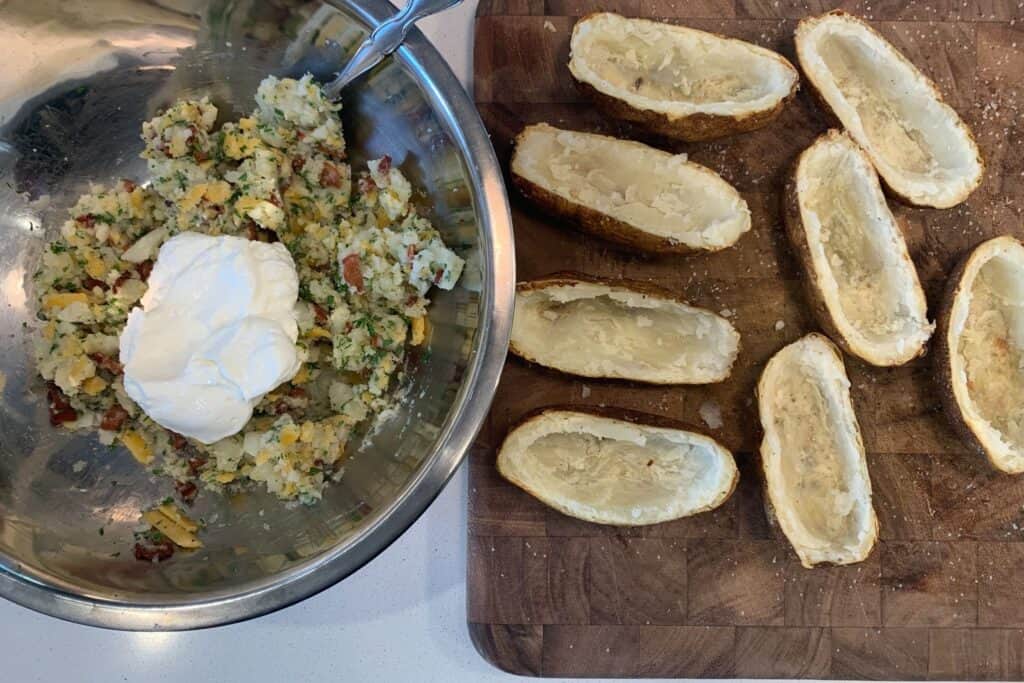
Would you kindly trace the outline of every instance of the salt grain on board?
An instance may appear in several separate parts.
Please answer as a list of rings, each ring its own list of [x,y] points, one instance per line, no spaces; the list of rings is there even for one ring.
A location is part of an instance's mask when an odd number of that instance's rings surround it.
[[[710,429],[717,430],[723,426],[723,422],[721,413],[721,409],[718,403],[710,399],[703,402],[699,408],[699,413],[701,418]]]

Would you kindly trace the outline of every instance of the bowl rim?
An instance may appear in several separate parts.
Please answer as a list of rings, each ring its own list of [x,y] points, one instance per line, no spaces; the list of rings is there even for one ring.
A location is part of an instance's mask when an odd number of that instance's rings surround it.
[[[489,410],[506,356],[514,305],[515,264],[511,214],[501,170],[489,137],[474,104],[442,56],[415,27],[393,56],[417,83],[447,133],[461,153],[473,193],[474,209],[480,226],[483,273],[480,307],[482,313],[464,379],[434,449],[389,505],[374,512],[372,520],[345,542],[320,556],[298,564],[283,573],[262,578],[255,587],[240,593],[225,588],[182,603],[115,601],[77,591],[71,584],[45,583],[19,570],[19,563],[0,552],[0,596],[33,610],[71,622],[105,628],[138,631],[172,631],[205,628],[243,621],[292,605],[334,585],[372,560],[409,528],[443,489],[467,453]],[[372,29],[398,10],[387,0],[323,0],[331,6]]]

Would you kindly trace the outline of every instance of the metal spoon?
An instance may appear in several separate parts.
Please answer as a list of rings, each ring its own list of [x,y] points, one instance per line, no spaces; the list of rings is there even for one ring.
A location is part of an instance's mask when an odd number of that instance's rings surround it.
[[[324,87],[325,94],[332,100],[336,100],[345,86],[380,62],[383,58],[398,48],[415,22],[427,16],[440,12],[460,3],[463,0],[409,0],[408,4],[392,17],[379,25],[368,37],[333,81]]]

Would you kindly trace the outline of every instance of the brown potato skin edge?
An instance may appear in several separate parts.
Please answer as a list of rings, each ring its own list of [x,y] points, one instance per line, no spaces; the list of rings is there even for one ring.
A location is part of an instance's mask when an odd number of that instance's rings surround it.
[[[763,367],[754,389],[755,401],[758,407],[758,423],[761,438],[757,450],[757,455],[761,465],[757,470],[761,486],[764,493],[763,505],[767,521],[770,528],[778,532],[786,541],[790,549],[798,558],[803,568],[810,569],[817,567],[840,566],[848,566],[865,561],[875,549],[878,543],[880,530],[880,523],[876,510],[873,516],[872,544],[863,558],[845,563],[838,563],[825,561],[814,563],[810,563],[805,561],[783,530],[780,524],[772,501],[767,482],[767,474],[764,457],[761,449],[765,435],[764,426],[760,413],[760,398],[764,369]],[[845,371],[845,363],[841,354],[833,341],[826,336],[819,333],[812,332],[805,336],[818,336],[828,343],[838,358]],[[858,440],[863,441],[858,420],[855,425]],[[872,481],[872,509],[874,506],[874,486]],[[870,481],[870,469],[868,475]]]
[[[891,186],[886,178],[879,172],[878,177],[887,195],[897,200],[904,206],[932,208],[942,210],[952,208],[964,202],[982,183],[986,169],[986,164],[972,130],[963,119],[959,112],[947,103],[941,92],[931,78],[925,74],[898,49],[892,46],[895,51],[900,54],[915,68],[938,101],[947,105],[957,114],[975,148],[980,166],[980,171],[977,182],[952,206],[938,207],[932,204],[915,202]],[[841,129],[845,127],[804,67],[801,58],[800,42],[795,40],[798,65],[812,97],[818,106],[827,116],[830,126]],[[836,9],[826,13],[802,19],[799,24],[828,15],[845,16],[861,21],[869,30],[879,36],[887,43],[893,45],[890,41],[880,34],[867,22],[853,14],[840,9]]]
[[[714,311],[693,305],[672,291],[652,283],[622,278],[605,278],[572,271],[561,271],[536,279],[517,283],[516,292],[524,292],[537,290],[552,286],[565,286],[581,283],[603,285],[622,288],[653,297],[670,300],[700,309],[719,317]],[[510,338],[509,353],[532,365],[556,373],[561,376],[599,380],[604,382],[633,384],[641,386],[703,386],[724,381],[732,374],[732,364],[726,375],[719,379],[700,384],[681,384],[673,382],[658,382],[614,377],[583,375],[572,373],[550,366],[539,363],[519,350]],[[737,358],[742,351],[742,336],[737,344]]]
[[[691,432],[702,436],[711,440],[730,455],[735,463],[735,454],[715,439],[687,423],[663,416],[608,406],[602,407],[590,406],[553,405],[539,408],[529,412],[509,428],[496,453],[503,451],[508,437],[519,428],[549,412],[573,412],[597,417],[614,419],[645,426]],[[726,491],[715,503],[674,518],[655,523],[639,524],[611,524],[601,523],[602,526],[625,527],[652,526],[692,516],[718,508],[730,498],[737,488],[739,479],[739,469],[736,467],[730,484]],[[570,515],[549,505],[528,487],[507,477],[500,467],[496,469],[504,479],[527,493],[539,502],[561,514],[595,524],[599,523]]]
[[[636,124],[651,132],[670,138],[690,142],[708,141],[753,131],[766,126],[779,115],[786,104],[791,100],[798,88],[797,80],[790,92],[771,109],[758,111],[744,116],[726,116],[700,113],[674,118],[659,112],[637,108],[624,101],[601,92],[591,85],[572,76],[578,90],[607,116]]]
[[[934,375],[940,398],[944,411],[950,424],[961,441],[973,451],[984,457],[990,467],[999,472],[1014,475],[1022,474],[1003,469],[978,438],[967,422],[955,397],[951,364],[952,350],[949,345],[948,337],[953,306],[957,296],[961,291],[962,278],[977,249],[986,244],[987,240],[968,252],[960,261],[948,278],[937,321],[938,338],[935,344],[935,370]]]
[[[629,249],[637,250],[654,255],[663,254],[690,254],[700,252],[710,253],[719,249],[698,249],[646,232],[594,209],[572,202],[545,189],[510,170],[510,175],[513,186],[528,200],[546,213],[554,217],[566,219],[582,231]]]
[[[821,136],[797,157],[787,178],[783,194],[783,215],[787,234],[801,268],[803,288],[813,314],[826,335],[847,354],[876,367],[899,367],[925,354],[927,349],[927,344],[923,344],[917,354],[898,364],[892,365],[880,365],[856,352],[839,329],[832,316],[816,277],[800,209],[797,187],[798,170],[804,155],[821,138],[831,135],[832,131],[828,131]]]

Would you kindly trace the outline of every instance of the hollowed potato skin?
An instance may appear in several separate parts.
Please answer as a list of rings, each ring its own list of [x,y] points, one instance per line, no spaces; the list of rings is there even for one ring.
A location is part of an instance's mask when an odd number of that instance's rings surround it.
[[[863,558],[847,562],[837,562],[825,561],[809,562],[785,535],[769,491],[767,469],[764,456],[760,445],[757,450],[757,454],[760,466],[756,470],[761,488],[764,493],[763,507],[769,527],[787,539],[787,544],[794,555],[798,557],[803,567],[807,568],[850,565],[865,561],[874,550],[878,540],[880,529],[880,523],[877,513],[872,513],[872,525],[868,531],[870,542]],[[758,428],[757,434],[759,443],[763,444],[766,433],[760,414],[760,398],[764,388],[764,368],[759,378],[754,390],[755,401],[758,405],[759,418],[757,422]],[[828,345],[845,372],[845,363],[835,343],[825,336],[812,332],[809,336],[819,337]],[[863,441],[859,424],[855,420],[854,427],[856,438],[863,446]]]
[[[951,362],[953,350],[949,344],[949,336],[953,305],[963,286],[963,277],[978,248],[977,246],[963,257],[949,277],[939,311],[934,359],[934,370],[933,374],[944,411],[950,424],[963,443],[976,453],[982,456],[994,470],[1011,474],[1022,473],[1004,469],[982,443],[968,423],[955,397]]]
[[[812,78],[808,75],[799,59],[800,46],[798,41],[796,48],[801,71],[809,93],[813,101],[824,114],[830,128],[845,129],[844,125],[820,91]],[[906,206],[913,207],[948,208],[953,207],[936,207],[927,203],[916,202],[900,192],[890,184],[880,172],[878,176],[886,195]],[[978,159],[980,170],[978,181],[956,204],[964,202],[984,179],[986,167],[984,158],[981,154],[972,130],[968,125],[966,131],[969,138],[979,152]],[[918,72],[935,98],[942,102],[946,102],[936,84],[914,64],[910,62]],[[834,15],[859,20],[856,16],[838,8],[821,16]],[[866,22],[863,22],[869,31],[881,37],[885,42],[890,42]],[[800,23],[820,18],[818,15],[802,19]],[[893,46],[898,53],[902,53]]]
[[[591,85],[570,74],[579,91],[590,100],[605,114],[616,119],[632,122],[658,135],[690,142],[711,140],[752,131],[764,127],[778,116],[784,107],[796,95],[801,81],[796,78],[788,94],[772,108],[738,116],[729,116],[698,113],[686,116],[674,117],[658,112],[637,108],[625,101],[601,92]],[[703,32],[727,41],[748,42],[709,31]],[[796,67],[781,55],[776,58],[798,74]],[[580,17],[578,24],[603,12],[593,12]]]
[[[576,228],[631,251],[639,251],[652,255],[711,253],[734,246],[749,230],[740,234],[734,242],[720,246],[703,248],[694,247],[640,229],[600,211],[569,200],[514,172],[510,163],[509,174],[511,183],[526,199],[544,212],[567,221]],[[720,181],[727,182],[712,170],[701,166],[703,171]],[[521,137],[527,133],[525,129],[516,136],[515,149],[519,147]]]
[[[869,359],[865,358],[854,350],[837,325],[826,303],[825,297],[814,273],[813,260],[803,224],[797,189],[797,179],[799,167],[804,154],[813,147],[813,142],[795,161],[788,175],[782,196],[782,211],[787,234],[801,268],[803,288],[809,305],[818,323],[827,336],[851,357],[860,358],[868,363],[875,364]],[[926,353],[927,344],[922,344],[921,348],[915,356],[906,360],[904,364]]]
[[[651,283],[636,280],[607,278],[570,271],[561,271],[540,278],[518,283],[516,289],[517,293],[537,290],[557,286],[570,286],[577,283],[584,283],[623,288],[656,298],[671,300],[700,309],[672,291]],[[510,354],[533,366],[552,373],[568,377],[583,377],[579,375],[537,362],[510,341],[509,348]],[[605,382],[639,386],[699,386],[701,385],[683,385],[671,382],[659,383],[624,378],[600,376],[587,376],[588,378]],[[737,359],[743,351],[742,336],[737,341]],[[728,373],[718,382],[727,380],[733,370],[730,366]],[[647,423],[653,426],[660,426],[653,423]]]
[[[530,411],[510,427],[498,451],[503,448],[505,439],[519,428],[549,412],[574,412],[601,418],[609,418],[646,426],[692,432],[709,438],[728,452],[733,453],[715,439],[689,424],[663,416],[609,406],[552,405]],[[736,467],[731,482],[722,495],[713,503],[677,518],[688,517],[718,508],[732,496],[738,485],[740,468]],[[545,505],[547,505],[537,493],[521,483],[510,479],[499,469],[499,474],[512,484],[520,488]],[[650,526],[650,523],[640,525],[613,525],[616,526]]]

